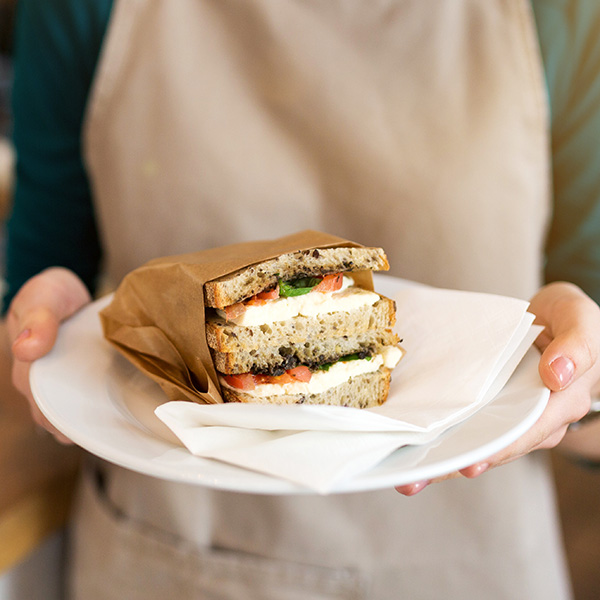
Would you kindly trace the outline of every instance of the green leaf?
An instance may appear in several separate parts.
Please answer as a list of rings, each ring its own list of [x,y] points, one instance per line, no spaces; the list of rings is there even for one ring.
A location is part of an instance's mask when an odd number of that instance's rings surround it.
[[[337,360],[332,362],[321,365],[316,368],[319,370],[328,371],[331,367],[338,362],[346,362],[356,360],[360,360],[364,359],[367,360],[371,360],[372,356],[366,356],[356,353],[352,354],[346,355]]]
[[[308,293],[321,282],[321,278],[309,277],[305,277],[290,281],[285,282],[279,279],[279,284],[280,296],[287,297],[291,297],[303,295]]]

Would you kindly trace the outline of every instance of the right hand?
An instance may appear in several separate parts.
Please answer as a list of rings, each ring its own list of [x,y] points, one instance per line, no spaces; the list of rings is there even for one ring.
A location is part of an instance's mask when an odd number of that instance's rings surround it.
[[[91,301],[91,297],[83,282],[70,270],[58,267],[52,267],[29,279],[21,288],[12,301],[7,315],[7,329],[13,357],[12,376],[13,384],[28,400],[34,421],[49,431],[62,443],[71,443],[68,439],[51,425],[41,412],[33,399],[29,382],[29,374],[31,363],[48,353],[54,345],[60,323]]]

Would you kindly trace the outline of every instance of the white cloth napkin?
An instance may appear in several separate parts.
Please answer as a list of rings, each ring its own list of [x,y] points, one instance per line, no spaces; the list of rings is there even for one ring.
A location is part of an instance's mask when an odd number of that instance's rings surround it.
[[[466,419],[494,398],[505,384],[541,330],[532,324],[534,316],[527,312],[528,302],[495,295],[432,288],[424,286],[411,286],[396,293],[393,297],[397,304],[397,328],[407,354],[393,372],[389,398],[383,406],[367,410],[317,406],[270,406],[237,404],[203,405],[186,402],[168,402],[157,408],[156,414],[194,455],[226,462],[289,480],[324,494],[342,480],[353,477],[376,465],[393,451],[403,445],[428,443],[452,426]]]

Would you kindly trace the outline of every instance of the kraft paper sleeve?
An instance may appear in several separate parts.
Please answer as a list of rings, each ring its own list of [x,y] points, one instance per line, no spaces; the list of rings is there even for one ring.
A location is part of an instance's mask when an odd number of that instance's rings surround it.
[[[217,375],[206,339],[205,322],[204,284],[245,267],[291,252],[316,248],[352,246],[356,248],[360,245],[326,233],[308,230],[277,239],[242,243],[153,260],[128,274],[122,281],[115,293],[112,301],[100,314],[104,335],[131,363],[160,385],[169,400],[189,400],[202,403],[223,403]],[[373,288],[371,272],[359,272],[358,283],[369,290]]]

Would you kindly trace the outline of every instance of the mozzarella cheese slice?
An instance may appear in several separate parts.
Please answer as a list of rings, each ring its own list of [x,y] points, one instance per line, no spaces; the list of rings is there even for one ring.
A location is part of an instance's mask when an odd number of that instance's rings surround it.
[[[313,317],[322,314],[341,311],[346,312],[372,305],[379,300],[379,295],[373,292],[356,287],[352,279],[344,276],[342,288],[334,292],[311,292],[303,295],[291,297],[282,297],[272,300],[267,300],[264,304],[248,305],[242,315],[228,321],[243,326],[258,326],[287,320],[299,316]],[[225,311],[217,310],[220,315],[225,319]]]
[[[376,371],[383,365],[392,370],[403,356],[403,351],[394,345],[384,348],[382,352],[367,359],[362,359],[336,362],[327,370],[314,371],[309,382],[297,382],[281,384],[258,384],[254,390],[244,390],[245,394],[258,398],[276,395],[291,395],[300,394],[307,395],[321,393],[359,375]],[[222,386],[238,391],[237,389],[227,384],[221,376],[220,381]]]

